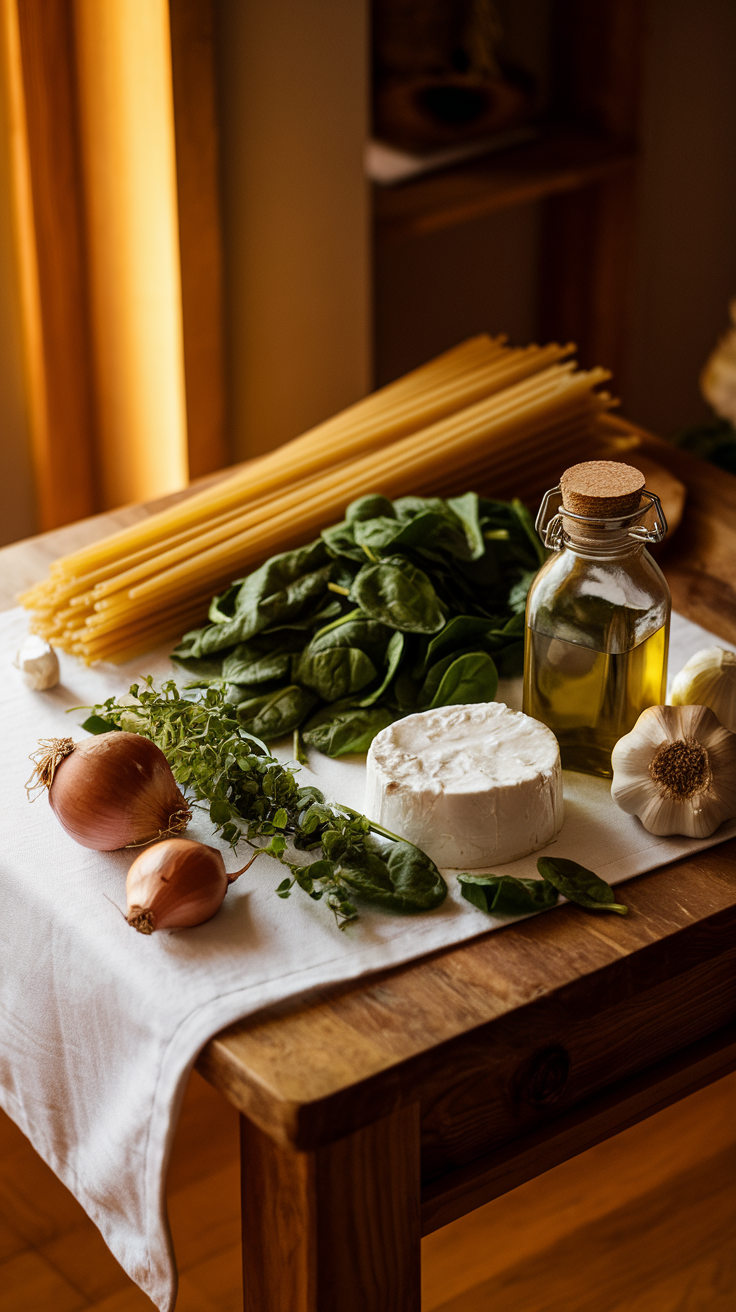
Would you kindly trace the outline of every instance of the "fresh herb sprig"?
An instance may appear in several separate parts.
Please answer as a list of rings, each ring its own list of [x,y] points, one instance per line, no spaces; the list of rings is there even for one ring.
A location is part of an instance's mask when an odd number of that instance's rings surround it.
[[[365,900],[391,912],[419,912],[433,909],[443,901],[448,890],[435,864],[417,847],[381,829],[350,808],[328,804],[319,788],[301,785],[295,776],[297,767],[284,765],[269,753],[265,743],[241,727],[221,688],[209,687],[197,701],[182,697],[174,680],[156,691],[150,676],[143,685],[133,684],[128,695],[97,705],[82,727],[95,734],[118,729],[138,733],[152,740],[164,753],[180,786],[207,811],[216,830],[234,849],[243,838],[288,868],[289,874],[275,890],[280,897],[288,899],[295,885],[315,901],[325,898],[341,928],[358,918],[353,898]],[[321,851],[321,857],[307,865],[291,860],[287,853],[289,845],[306,853]]]

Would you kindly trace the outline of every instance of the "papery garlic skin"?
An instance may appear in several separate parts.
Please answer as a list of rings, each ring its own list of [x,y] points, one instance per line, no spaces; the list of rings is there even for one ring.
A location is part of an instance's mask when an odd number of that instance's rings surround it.
[[[711,647],[699,651],[689,659],[673,681],[670,697],[672,705],[695,705],[706,706],[712,711],[723,726],[736,733],[736,654],[718,647]]]
[[[56,686],[59,681],[59,663],[57,653],[51,645],[36,634],[28,634],[16,656],[15,664],[20,671],[26,686],[33,690],[47,690]]]
[[[638,816],[647,831],[658,836],[679,835],[696,838],[708,838],[725,820],[736,816],[736,735],[722,726],[711,710],[702,705],[650,707],[642,713],[632,731],[619,740],[612,752],[613,777],[610,794],[623,811]],[[671,785],[657,775],[657,763],[662,761],[667,748],[679,750],[686,764],[690,750],[692,783],[688,788],[686,769],[678,775],[673,772]]]
[[[705,365],[700,377],[701,393],[720,417],[728,419],[736,427],[736,299],[732,299],[729,308],[732,326],[721,338]]]

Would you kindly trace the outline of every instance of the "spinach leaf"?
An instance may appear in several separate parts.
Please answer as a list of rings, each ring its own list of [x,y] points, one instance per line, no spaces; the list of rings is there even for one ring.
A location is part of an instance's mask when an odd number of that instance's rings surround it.
[[[107,720],[96,714],[92,714],[82,722],[81,728],[94,735],[100,735],[112,731],[119,730],[120,726]]]
[[[333,702],[358,692],[376,679],[392,631],[383,624],[360,616],[330,627],[315,636],[301,654],[294,673],[295,679],[316,691],[324,701]]]
[[[574,861],[562,858],[540,857],[537,862],[539,873],[570,901],[588,909],[610,911],[623,915],[628,913],[627,907],[614,901],[614,893],[612,887],[593,872]]]
[[[227,655],[222,663],[222,678],[228,683],[246,686],[254,686],[278,680],[285,680],[289,678],[292,657],[290,652],[283,651],[255,657],[242,649],[243,644]]]
[[[486,545],[480,521],[479,499],[476,493],[470,492],[463,496],[448,499],[447,504],[462,523],[471,559],[475,560],[484,555]]]
[[[387,667],[384,677],[379,686],[358,704],[362,707],[367,707],[372,705],[384,695],[392,681],[399,667],[404,650],[405,638],[403,633],[395,631],[390,640],[386,651]]]
[[[389,641],[394,631],[383,623],[366,617],[359,609],[345,616],[342,622],[332,624],[314,635],[305,651],[311,654],[337,647],[351,647],[358,648],[369,656],[374,665],[382,664]]]
[[[404,557],[397,555],[363,567],[354,580],[351,596],[362,608],[367,615],[393,628],[406,632],[435,633],[444,626],[445,616],[439,599],[428,576]]]
[[[559,894],[556,888],[544,878],[540,880],[507,876],[487,875],[473,876],[465,873],[458,875],[462,896],[481,910],[497,915],[519,916],[548,909],[557,903]]]
[[[416,679],[406,670],[402,668],[396,677],[393,688],[393,697],[399,710],[402,715],[413,713],[424,708],[420,703],[420,695],[422,687],[421,681]]]
[[[538,567],[543,565],[547,558],[547,552],[537,532],[530,514],[521,501],[517,499],[513,499],[510,506],[511,512],[516,522],[526,536],[537,558]]]
[[[469,648],[503,625],[503,620],[492,617],[485,617],[465,615],[458,615],[451,618],[437,636],[431,639],[427,652],[427,664],[433,664],[449,652],[456,652],[462,648]]]
[[[494,661],[486,652],[466,651],[450,652],[430,667],[417,696],[417,709],[428,709],[443,705],[494,700],[498,680]]]
[[[271,625],[261,631],[252,641],[266,644],[266,649],[271,650],[274,644],[278,646],[288,642],[293,644],[293,650],[298,650],[304,642],[304,634],[319,628],[341,616],[342,608],[342,601],[328,592],[329,601],[321,600],[315,609],[300,617],[287,620],[283,623]],[[333,566],[333,572],[329,581],[332,582],[338,567]],[[348,581],[352,582],[352,575]]]
[[[367,751],[373,739],[379,731],[393,722],[395,715],[389,708],[373,706],[366,708],[351,706],[333,706],[323,708],[312,716],[302,732],[303,742],[328,756],[336,757],[349,753]]]
[[[234,603],[233,617],[199,630],[198,642],[190,645],[189,656],[201,656],[225,649],[251,637],[272,625],[300,617],[325,593],[333,571],[333,565],[324,543],[320,540],[306,547],[271,558],[259,569],[249,575],[241,585]]]
[[[441,514],[446,514],[446,502],[438,497],[431,497],[425,498],[408,495],[397,499],[393,503],[393,509],[396,516],[403,521],[409,520],[428,511],[432,511]]]
[[[355,620],[364,618],[360,608],[356,608],[351,611],[344,613],[318,630],[313,636],[313,641],[322,638],[323,635],[352,622]]]
[[[429,705],[430,709],[443,706],[492,701],[497,693],[498,677],[493,659],[485,653],[474,652],[463,655],[452,661],[442,677]]]
[[[335,845],[329,854],[336,862],[341,879],[348,885],[354,895],[390,912],[417,913],[433,909],[443,902],[447,894],[447,887],[438,869],[426,854],[412,844],[403,840],[390,840],[371,832],[363,846],[362,851],[350,850],[343,856],[339,855],[339,845]]]
[[[241,703],[237,706],[236,713],[238,724],[246,732],[267,741],[281,737],[293,731],[312,710],[317,700],[313,693],[297,685],[291,685]]]
[[[395,519],[396,513],[393,502],[381,494],[369,494],[355,500],[348,505],[346,512],[346,521],[350,524],[356,523],[381,516],[385,516]]]
[[[345,646],[336,646],[314,651],[310,646],[302,654],[295,668],[295,677],[299,682],[315,691],[323,701],[333,702],[356,693],[373,681],[377,675],[376,667],[366,653],[358,648]]]
[[[212,681],[216,681],[222,679],[222,658],[218,657],[210,658],[191,658],[179,653],[186,649],[185,645],[189,635],[186,635],[175,651],[171,653],[171,659],[188,673],[196,676],[197,682],[204,685]]]
[[[362,547],[357,544],[355,538],[354,526],[346,521],[322,530],[321,537],[330,553],[336,557],[344,557],[356,561],[364,562],[366,554]]]
[[[225,623],[232,619],[235,615],[237,599],[243,583],[242,579],[234,581],[225,593],[213,597],[208,613],[208,617],[212,623]]]
[[[355,541],[362,547],[368,547],[373,552],[423,546],[425,542],[435,540],[445,526],[447,518],[430,510],[408,521],[401,521],[384,516],[374,518],[357,523],[354,527]]]
[[[494,657],[500,678],[511,678],[522,674],[524,662],[524,642],[522,640],[507,645]]]

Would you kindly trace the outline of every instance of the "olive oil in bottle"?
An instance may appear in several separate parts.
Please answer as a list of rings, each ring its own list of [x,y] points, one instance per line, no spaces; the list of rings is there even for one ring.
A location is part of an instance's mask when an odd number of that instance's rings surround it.
[[[611,776],[611,752],[619,738],[632,729],[643,709],[664,703],[667,644],[667,631],[663,624],[657,631],[636,646],[625,652],[603,652],[530,630],[525,651],[525,712],[552,728],[558,740],[563,768],[605,776]]]
[[[595,461],[573,467],[564,474],[560,486],[546,495],[536,525],[552,554],[534,581],[527,601],[523,711],[546,724],[559,739],[562,768],[611,777],[611,752],[619,738],[630,731],[644,708],[664,703],[671,600],[667,583],[644,544],[664,538],[666,523],[657,498],[643,488],[644,480],[639,471],[617,462]],[[654,527],[644,522],[654,509]],[[550,516],[556,496],[558,512]]]

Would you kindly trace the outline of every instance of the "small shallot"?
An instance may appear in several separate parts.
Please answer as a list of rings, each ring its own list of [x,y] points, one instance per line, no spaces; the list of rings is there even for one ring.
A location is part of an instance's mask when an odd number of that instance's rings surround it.
[[[165,756],[154,743],[138,734],[120,731],[112,731],[76,744],[71,738],[42,740],[32,758],[37,768],[27,786],[30,796],[47,787],[51,807],[65,831],[82,846],[100,851],[140,845],[181,832],[191,820],[191,811],[178,787]]]
[[[193,840],[173,838],[156,844],[140,854],[129,868],[126,884],[129,925],[145,935],[158,930],[197,926],[212,918],[220,908],[229,886],[251,863],[255,856],[240,870],[228,876],[221,853],[214,848]]]

